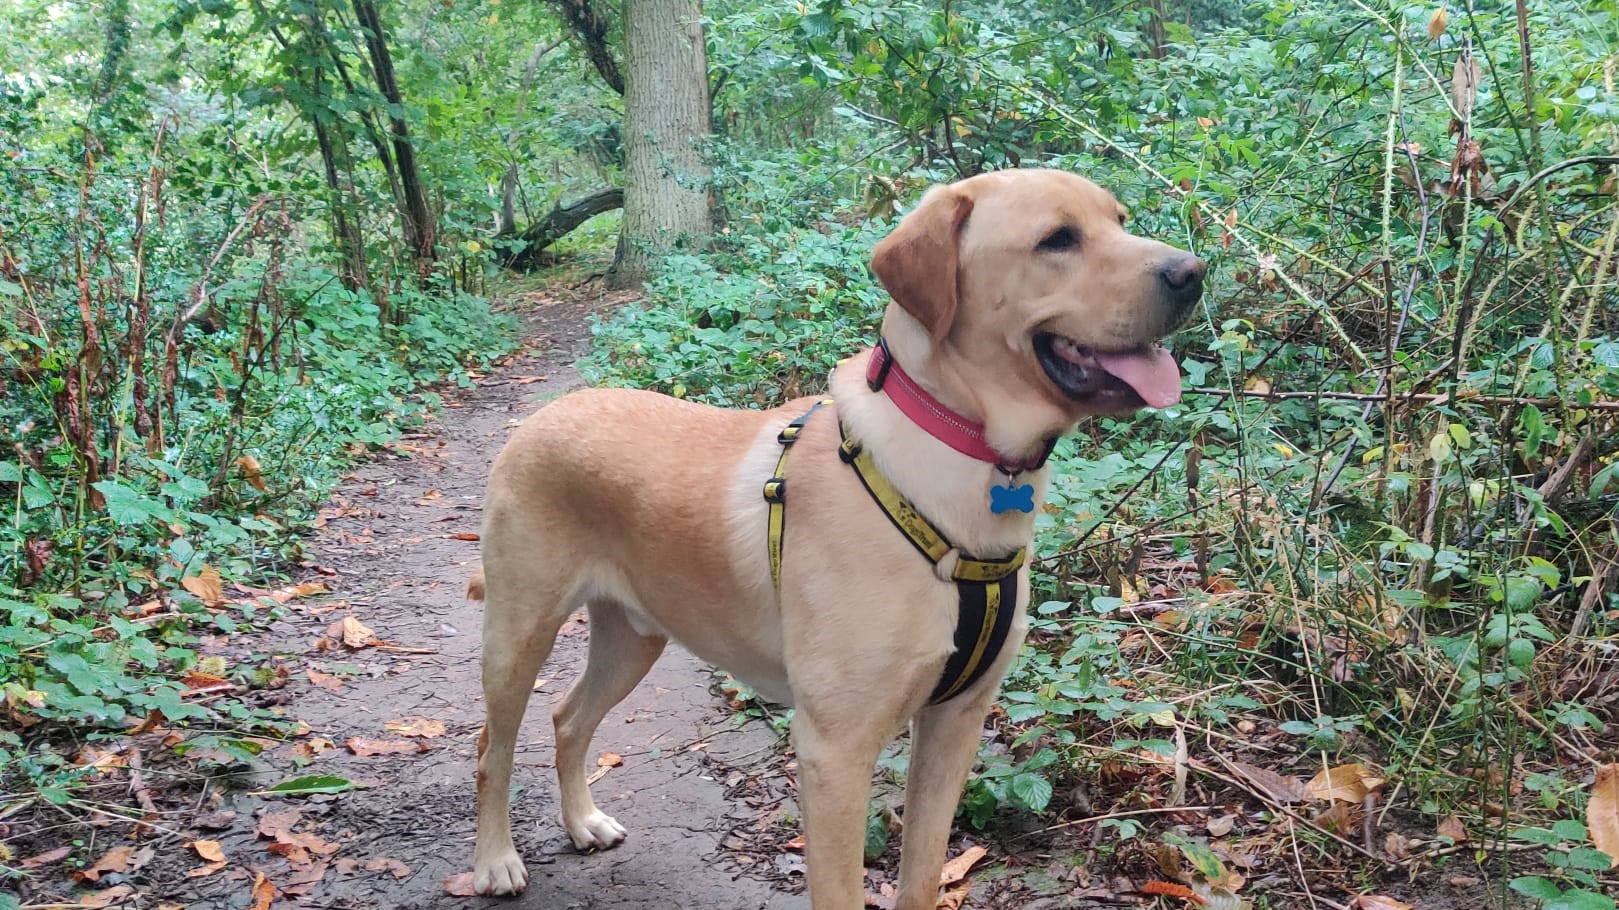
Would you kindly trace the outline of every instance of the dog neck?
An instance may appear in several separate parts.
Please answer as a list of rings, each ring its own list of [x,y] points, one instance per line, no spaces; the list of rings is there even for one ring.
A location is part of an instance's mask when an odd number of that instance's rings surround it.
[[[966,552],[980,555],[1002,553],[1028,544],[1033,535],[1033,515],[1014,510],[997,514],[991,513],[989,487],[1008,482],[993,462],[962,453],[913,421],[887,393],[872,390],[865,379],[873,353],[869,349],[841,363],[831,375],[830,391],[849,434],[871,451],[878,468],[902,494],[948,538]],[[1044,500],[1050,471],[1043,467],[1020,474],[1017,482],[1033,484],[1036,503]]]

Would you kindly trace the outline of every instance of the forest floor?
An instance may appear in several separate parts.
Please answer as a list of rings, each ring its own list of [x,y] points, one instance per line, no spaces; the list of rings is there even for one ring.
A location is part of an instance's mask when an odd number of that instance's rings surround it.
[[[329,591],[291,602],[267,630],[213,640],[212,653],[234,662],[269,658],[286,669],[287,686],[274,693],[281,712],[309,728],[305,735],[266,750],[246,773],[179,777],[142,789],[161,792],[158,824],[134,832],[128,821],[92,818],[51,825],[21,844],[20,857],[48,856],[68,834],[80,856],[102,858],[72,878],[42,874],[23,883],[23,906],[108,906],[126,902],[156,908],[374,907],[693,908],[716,910],[807,907],[790,754],[771,723],[742,720],[713,671],[675,646],[598,731],[597,801],[631,831],[618,849],[580,856],[557,824],[549,712],[582,668],[588,632],[581,616],[568,623],[536,687],[520,740],[515,774],[514,831],[532,876],[527,893],[515,901],[467,897],[473,841],[475,744],[482,717],[478,672],[480,606],[464,600],[465,583],[478,558],[479,509],[489,466],[515,424],[546,401],[584,383],[572,363],[589,348],[588,313],[620,301],[584,289],[506,298],[524,320],[528,333],[520,351],[469,390],[446,390],[441,418],[353,472],[322,512],[324,526],[307,544],[307,568]],[[987,840],[992,861],[973,873],[966,907],[1042,909],[1116,907],[1131,885],[1111,879],[1092,839],[1073,829],[1047,834],[1037,826]],[[313,774],[338,776],[361,786],[347,792],[287,799],[263,792],[278,781]],[[1490,906],[1478,888],[1436,883],[1421,907]],[[867,875],[873,906],[881,906],[897,867],[894,845]],[[970,836],[952,844],[953,856],[973,844]],[[148,780],[166,772],[148,757]],[[153,741],[147,756],[167,753]]]

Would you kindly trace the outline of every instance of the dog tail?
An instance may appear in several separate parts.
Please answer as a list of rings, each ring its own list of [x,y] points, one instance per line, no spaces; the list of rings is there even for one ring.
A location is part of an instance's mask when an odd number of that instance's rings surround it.
[[[480,563],[468,580],[466,596],[469,601],[483,601],[485,597],[485,580],[483,568]]]

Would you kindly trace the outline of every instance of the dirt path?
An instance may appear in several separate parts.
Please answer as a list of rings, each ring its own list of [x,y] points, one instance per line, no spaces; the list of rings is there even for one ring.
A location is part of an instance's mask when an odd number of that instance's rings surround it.
[[[254,788],[298,774],[333,774],[371,785],[362,790],[292,801],[228,792],[219,808],[236,814],[225,830],[211,834],[240,865],[229,874],[176,882],[156,892],[192,907],[247,907],[246,874],[261,871],[291,900],[319,908],[486,906],[547,908],[703,908],[713,910],[807,907],[807,898],[789,892],[801,877],[797,857],[750,853],[749,846],[794,836],[777,816],[789,811],[777,738],[766,724],[737,725],[705,667],[673,645],[641,686],[603,723],[594,747],[623,756],[593,787],[599,802],[630,829],[629,840],[617,849],[583,857],[574,851],[557,822],[549,712],[582,668],[587,635],[578,619],[566,626],[531,703],[516,757],[514,827],[533,879],[519,901],[489,901],[446,895],[444,880],[471,867],[473,827],[475,742],[483,716],[477,675],[481,608],[464,600],[465,581],[477,557],[481,499],[489,465],[515,423],[545,401],[583,383],[572,363],[588,343],[584,303],[555,302],[533,311],[528,351],[466,393],[448,394],[442,420],[405,440],[411,457],[388,458],[360,468],[334,495],[326,526],[309,547],[309,561],[331,571],[332,600],[302,603],[255,648],[285,654],[293,677],[288,713],[312,728],[304,743],[335,743],[299,770],[295,745],[266,752]],[[310,833],[338,850],[300,863],[266,852],[272,842],[256,832],[267,813],[300,806],[292,831]],[[319,648],[325,629],[349,614],[403,650]],[[350,738],[423,743],[426,752],[360,757],[344,747]],[[444,735],[410,740],[385,725],[409,717],[442,722]]]

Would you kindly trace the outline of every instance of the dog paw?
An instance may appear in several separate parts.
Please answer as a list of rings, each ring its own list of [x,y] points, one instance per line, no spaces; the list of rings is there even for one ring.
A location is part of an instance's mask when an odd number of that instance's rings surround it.
[[[528,876],[525,866],[515,850],[509,850],[492,860],[475,864],[474,883],[477,894],[488,896],[500,896],[517,895],[524,891],[528,882]]]
[[[613,818],[598,810],[594,810],[577,820],[564,820],[564,824],[576,848],[582,851],[611,848],[622,842],[626,836],[626,829]]]

